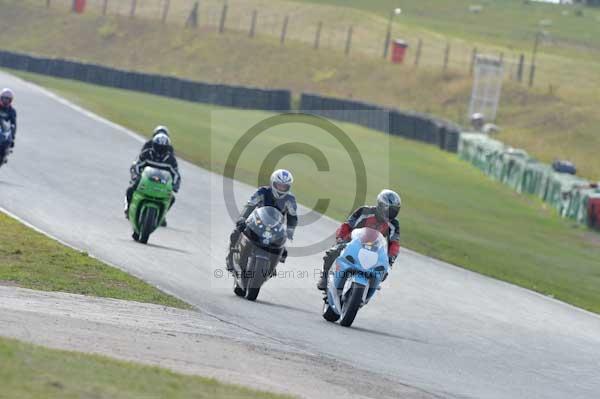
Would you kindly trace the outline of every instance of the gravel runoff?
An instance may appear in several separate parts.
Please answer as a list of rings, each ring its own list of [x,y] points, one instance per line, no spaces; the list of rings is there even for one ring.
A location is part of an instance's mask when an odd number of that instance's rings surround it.
[[[313,353],[303,352],[271,338],[243,329],[201,312],[181,310],[157,305],[55,292],[45,292],[0,285],[0,335],[48,347],[104,355],[119,359],[163,367],[177,372],[212,377],[224,382],[234,383],[258,389],[310,398],[329,398],[338,396],[348,398],[430,398],[434,396],[411,387],[399,385],[383,378]]]

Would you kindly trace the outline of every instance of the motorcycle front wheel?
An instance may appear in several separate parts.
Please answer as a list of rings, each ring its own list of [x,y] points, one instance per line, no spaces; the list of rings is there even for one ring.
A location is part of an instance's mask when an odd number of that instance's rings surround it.
[[[340,323],[340,325],[347,327],[351,326],[362,303],[363,296],[364,294],[365,286],[356,283],[352,283],[351,291],[348,298],[342,305],[342,313]]]

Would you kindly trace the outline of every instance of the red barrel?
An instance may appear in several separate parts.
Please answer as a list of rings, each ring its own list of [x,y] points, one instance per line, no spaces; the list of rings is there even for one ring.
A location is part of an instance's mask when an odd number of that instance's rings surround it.
[[[400,64],[403,63],[406,53],[408,46],[408,45],[405,41],[398,39],[397,39],[393,41],[392,46],[392,63]]]
[[[600,230],[600,197],[592,197],[588,199],[588,223],[589,227]]]
[[[74,0],[73,3],[73,11],[80,14],[84,12],[86,4],[86,0]]]

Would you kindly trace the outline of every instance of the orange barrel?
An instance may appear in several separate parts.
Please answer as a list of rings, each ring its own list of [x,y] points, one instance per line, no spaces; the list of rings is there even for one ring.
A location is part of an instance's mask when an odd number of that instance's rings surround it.
[[[392,63],[400,64],[403,63],[408,48],[408,44],[404,41],[399,39],[397,39],[393,41],[392,46]]]

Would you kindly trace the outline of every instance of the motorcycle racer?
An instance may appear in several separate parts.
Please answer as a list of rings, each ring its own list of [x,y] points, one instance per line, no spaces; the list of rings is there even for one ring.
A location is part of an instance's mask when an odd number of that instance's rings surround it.
[[[173,178],[173,190],[176,194],[179,190],[181,182],[181,177],[178,169],[178,165],[172,149],[171,141],[168,135],[163,132],[156,133],[151,141],[151,145],[149,148],[143,147],[141,152],[136,160],[130,169],[131,177],[130,185],[126,192],[126,201],[125,216],[128,217],[129,206],[131,202],[133,195],[139,183],[141,174],[145,166],[152,166],[170,172]],[[176,201],[174,196],[170,206]]]
[[[0,122],[4,122],[10,127],[12,134],[12,138],[11,149],[15,145],[17,126],[17,117],[16,110],[12,107],[12,103],[14,99],[14,92],[8,88],[4,88],[0,93]]]
[[[263,186],[258,188],[245,205],[236,224],[234,231],[230,234],[230,239],[229,252],[227,256],[227,269],[233,272],[233,268],[230,262],[231,254],[238,240],[240,235],[246,226],[246,220],[251,213],[258,207],[269,206],[277,208],[286,218],[287,228],[287,236],[289,240],[293,240],[294,232],[298,222],[297,211],[297,205],[295,197],[291,192],[291,187],[293,183],[293,176],[288,170],[280,169],[273,172],[270,179],[270,186]],[[281,262],[285,261],[287,254],[285,250]]]
[[[334,261],[338,258],[350,239],[352,231],[358,228],[369,227],[381,232],[388,241],[388,260],[391,268],[400,250],[400,228],[398,220],[396,218],[401,207],[401,197],[395,192],[388,189],[384,189],[378,194],[376,206],[363,206],[354,211],[342,225],[336,230],[336,244],[326,252],[321,277],[317,285],[318,290],[325,290],[327,285],[327,276]]]

